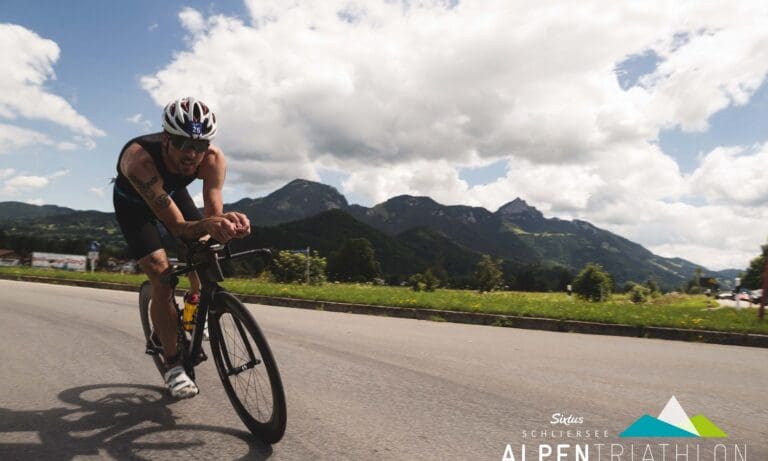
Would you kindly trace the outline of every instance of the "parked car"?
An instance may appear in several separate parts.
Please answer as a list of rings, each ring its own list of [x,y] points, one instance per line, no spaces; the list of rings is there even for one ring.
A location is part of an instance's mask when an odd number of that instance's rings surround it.
[[[762,302],[763,290],[761,289],[755,289],[757,290],[752,290],[750,293],[751,302],[755,304],[758,304]]]
[[[736,297],[736,299],[740,301],[744,301],[750,303],[752,303],[751,295],[749,291],[743,291],[739,293],[738,293]]]
[[[717,299],[728,299],[733,300],[735,299],[734,294],[732,291],[728,290],[720,290],[717,295]]]

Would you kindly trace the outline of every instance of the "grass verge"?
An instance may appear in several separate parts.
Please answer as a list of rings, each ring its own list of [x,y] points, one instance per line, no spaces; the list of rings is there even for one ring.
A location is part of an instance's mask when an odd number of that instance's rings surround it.
[[[624,295],[614,295],[608,303],[592,303],[569,297],[562,293],[497,292],[481,294],[472,291],[440,289],[434,292],[415,292],[407,288],[374,286],[358,284],[328,284],[317,286],[276,284],[250,279],[230,279],[222,284],[231,291],[236,293],[326,301],[446,310],[548,318],[644,326],[653,326],[720,331],[768,334],[768,322],[758,322],[756,309],[740,309],[726,308],[711,310],[718,302],[704,296],[682,295],[665,295],[640,305],[635,305]],[[0,267],[0,274],[36,276],[119,283],[138,285],[146,278],[142,275],[125,275],[110,273],[79,273],[48,269],[21,267]],[[180,288],[187,287],[187,279],[182,279]]]

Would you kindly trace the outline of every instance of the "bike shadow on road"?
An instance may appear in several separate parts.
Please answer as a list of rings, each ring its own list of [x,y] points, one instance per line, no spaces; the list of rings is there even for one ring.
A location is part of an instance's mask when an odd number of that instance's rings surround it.
[[[177,424],[169,405],[175,402],[163,387],[132,384],[97,384],[63,390],[57,397],[68,406],[37,411],[15,410],[0,407],[0,459],[27,459],[70,460],[78,456],[110,456],[116,459],[136,460],[155,459],[237,459],[259,460],[268,459],[272,454],[272,447],[255,439],[250,432],[208,425]]]

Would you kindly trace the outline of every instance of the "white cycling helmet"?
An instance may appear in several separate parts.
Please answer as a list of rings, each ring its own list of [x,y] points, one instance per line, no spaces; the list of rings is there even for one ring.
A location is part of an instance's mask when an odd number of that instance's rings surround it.
[[[163,126],[164,130],[172,134],[187,137],[193,139],[211,140],[215,137],[217,130],[217,126],[215,114],[211,111],[205,103],[193,97],[184,97],[175,100],[167,104],[164,109],[163,122]]]

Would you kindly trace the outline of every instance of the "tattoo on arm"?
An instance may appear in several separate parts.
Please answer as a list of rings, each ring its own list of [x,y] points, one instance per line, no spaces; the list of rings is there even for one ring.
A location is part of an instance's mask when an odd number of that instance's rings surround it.
[[[139,193],[143,196],[148,200],[152,200],[155,196],[155,192],[152,190],[152,186],[157,183],[159,179],[157,175],[154,176],[147,181],[143,181],[135,175],[129,175],[130,180]]]
[[[204,236],[207,232],[203,224],[205,220],[184,223],[178,233],[179,237],[189,240],[193,240]]]
[[[158,210],[161,210],[169,207],[171,202],[171,200],[168,195],[169,194],[162,194],[156,199],[154,203]]]

